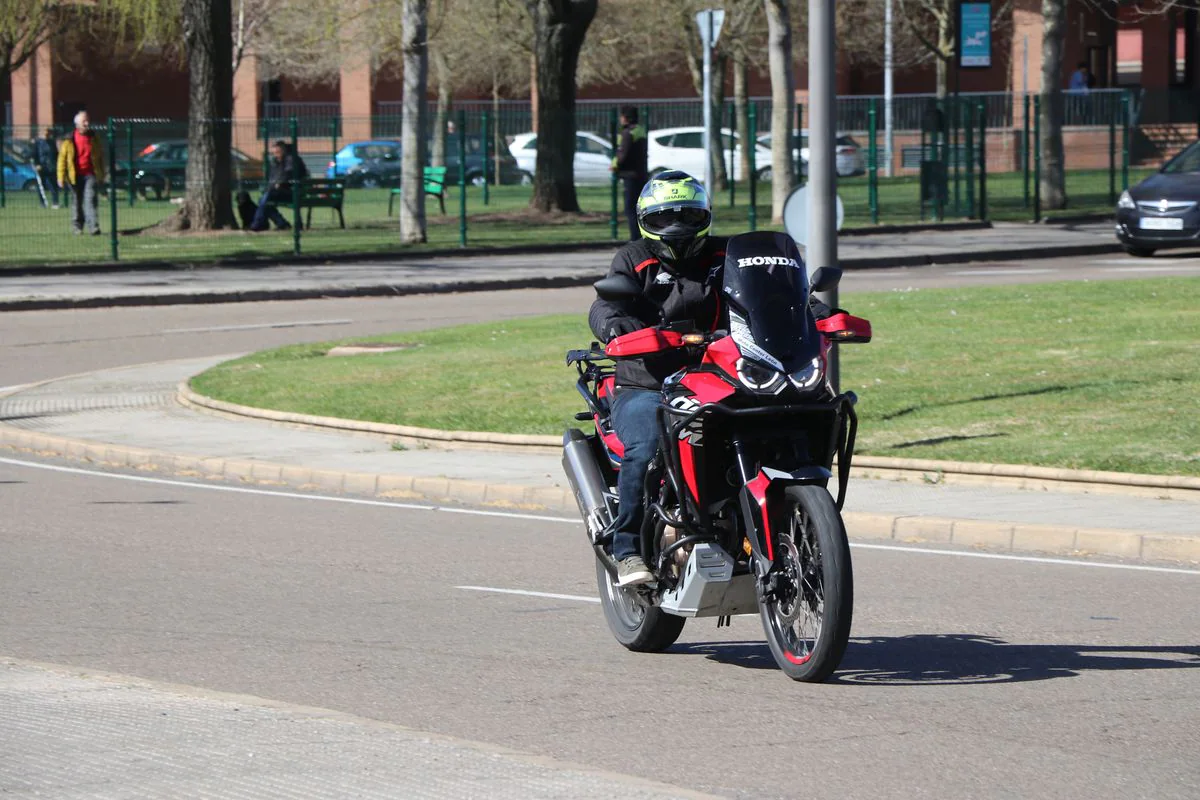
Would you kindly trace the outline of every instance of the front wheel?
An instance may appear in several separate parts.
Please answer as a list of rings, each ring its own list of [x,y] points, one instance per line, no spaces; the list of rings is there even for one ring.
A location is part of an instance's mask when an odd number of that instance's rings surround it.
[[[659,652],[669,647],[677,640],[686,622],[685,618],[669,614],[657,607],[645,605],[638,601],[635,591],[619,587],[602,563],[597,558],[596,565],[598,588],[606,620],[615,638],[627,649],[638,652]]]
[[[818,683],[829,677],[840,663],[848,641],[852,618],[853,584],[849,546],[843,523],[827,490],[816,485],[788,486],[778,513],[772,515],[772,527],[777,531],[776,580],[774,591],[760,598],[760,612],[770,649],[779,667],[793,680]]]

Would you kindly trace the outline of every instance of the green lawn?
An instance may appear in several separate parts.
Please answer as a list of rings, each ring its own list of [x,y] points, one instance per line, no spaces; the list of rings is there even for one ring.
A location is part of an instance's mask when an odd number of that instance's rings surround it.
[[[530,189],[522,186],[493,187],[486,206],[479,187],[467,187],[466,240],[469,247],[490,247],[553,243],[564,244],[612,240],[610,187],[579,186],[578,195],[585,214],[544,217],[527,213]],[[213,260],[223,258],[287,256],[294,251],[291,233],[227,231],[207,234],[162,234],[143,230],[177,211],[170,201],[138,201],[131,207],[123,190],[118,192],[116,207],[120,260]],[[8,193],[0,213],[0,266],[110,260],[111,213],[107,199],[101,206],[102,237],[71,236],[67,210],[43,210],[33,192]],[[302,235],[302,252],[312,254],[399,252],[397,218],[388,215],[388,190],[350,189],[346,195],[346,230],[339,229],[331,210],[313,210],[313,228]],[[920,210],[918,178],[906,176],[879,180],[879,224],[913,223],[933,219],[933,209]],[[1024,205],[1024,183],[1021,173],[1005,173],[988,177],[989,216],[995,220],[1026,221],[1032,218],[1032,208]],[[1108,171],[1077,171],[1068,174],[1069,214],[1110,212]],[[460,245],[459,187],[449,188],[445,216],[440,213],[435,202],[429,203],[429,248],[452,248]],[[737,185],[732,207],[728,190],[713,197],[716,232],[730,234],[749,229],[749,186]],[[847,229],[872,225],[866,176],[840,179],[839,190],[845,208]],[[759,185],[756,200],[757,227],[770,227],[770,186]],[[953,186],[944,216],[947,220],[965,217],[968,211],[966,179],[959,183],[959,208],[955,211]],[[624,215],[618,206],[617,237],[626,236]],[[1131,172],[1130,183],[1140,180],[1146,171]]]
[[[1200,304],[1200,278],[848,294],[842,304],[873,321],[875,341],[841,348],[843,385],[861,396],[859,452],[882,455],[1200,476]],[[328,358],[330,343],[295,346],[264,352],[219,366],[192,380],[197,391],[235,403],[322,415],[449,429],[553,434],[561,431],[581,405],[563,358],[566,349],[585,346],[592,338],[581,315],[544,317],[358,340],[404,342],[413,347],[389,354]]]

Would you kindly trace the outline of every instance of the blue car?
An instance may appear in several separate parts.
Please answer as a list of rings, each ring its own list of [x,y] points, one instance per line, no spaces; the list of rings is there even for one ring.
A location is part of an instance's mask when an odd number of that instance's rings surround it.
[[[3,157],[3,174],[4,188],[6,192],[25,191],[37,192],[37,179],[32,164],[18,157],[6,150]]]
[[[355,142],[347,145],[337,152],[333,160],[328,163],[326,171],[326,178],[345,177],[353,173],[365,162],[399,161],[401,143],[395,140],[373,140]]]

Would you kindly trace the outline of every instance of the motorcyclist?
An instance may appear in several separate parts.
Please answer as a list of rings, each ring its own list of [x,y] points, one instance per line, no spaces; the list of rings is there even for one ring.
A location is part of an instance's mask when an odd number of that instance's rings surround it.
[[[724,327],[720,291],[726,238],[710,236],[712,217],[708,193],[700,182],[682,171],[666,171],[648,180],[637,202],[637,220],[641,239],[628,243],[616,253],[608,274],[631,277],[643,288],[640,297],[619,301],[596,299],[589,312],[589,325],[596,336],[606,343],[617,336],[664,323],[693,322],[698,330],[709,331]],[[660,402],[662,381],[686,365],[682,351],[672,350],[635,359],[621,359],[616,366],[616,387],[611,416],[614,429],[624,448],[618,483],[619,509],[613,524],[612,554],[618,565],[618,585],[625,586],[649,583],[655,578],[638,551],[643,514],[642,493],[648,466],[657,449],[656,409]]]

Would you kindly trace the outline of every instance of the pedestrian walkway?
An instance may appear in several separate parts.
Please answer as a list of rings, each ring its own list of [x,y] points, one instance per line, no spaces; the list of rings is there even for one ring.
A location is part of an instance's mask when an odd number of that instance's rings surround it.
[[[126,466],[154,466],[167,473],[223,477],[378,496],[518,507],[574,516],[575,506],[557,454],[409,448],[397,450],[387,438],[309,429],[198,412],[176,402],[176,386],[184,380],[218,362],[224,357],[188,360],[110,370],[45,383],[0,398],[0,443]],[[1143,559],[1200,560],[1200,501],[1090,492],[1033,491],[999,484],[953,485],[856,477],[850,485],[845,511],[851,537],[971,544],[1007,550],[1080,551]]]
[[[509,288],[585,285],[601,276],[612,260],[611,250],[591,250],[519,255],[501,253],[429,257],[407,255],[402,258],[356,262],[286,264],[246,267],[203,267],[139,269],[134,262],[119,271],[54,274],[0,274],[0,310],[313,298],[332,296],[371,296]],[[1094,224],[1070,227],[1005,224],[983,229],[901,232],[846,236],[839,241],[839,263],[847,269],[1038,258],[1111,252],[1120,250],[1108,224]]]
[[[162,798],[166,797],[243,798],[289,797],[434,799],[467,797],[530,800],[566,798],[699,798],[707,795],[498,747],[453,739],[323,709],[286,705],[257,698],[154,683],[123,676],[100,675],[81,670],[0,661],[0,740],[5,743],[0,765],[0,793],[7,797],[94,798]]]

